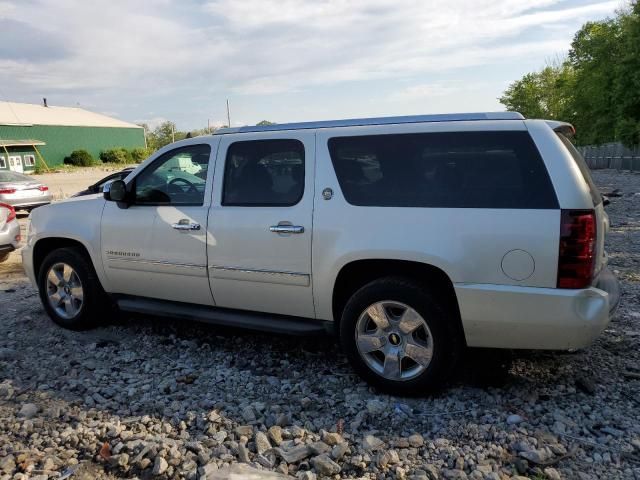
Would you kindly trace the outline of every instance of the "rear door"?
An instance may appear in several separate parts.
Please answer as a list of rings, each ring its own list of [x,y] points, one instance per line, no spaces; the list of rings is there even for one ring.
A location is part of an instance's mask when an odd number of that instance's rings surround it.
[[[209,215],[210,240],[208,244],[208,255],[210,282],[217,306],[306,317],[314,317],[311,270],[312,210],[313,202],[313,177],[315,157],[313,132],[283,132],[276,132],[221,136],[214,185],[214,202]]]

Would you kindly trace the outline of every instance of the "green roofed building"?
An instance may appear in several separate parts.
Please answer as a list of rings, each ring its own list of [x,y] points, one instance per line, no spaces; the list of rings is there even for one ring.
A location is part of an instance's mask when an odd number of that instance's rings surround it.
[[[79,108],[50,106],[9,102],[0,102],[0,169],[29,172],[44,160],[49,168],[62,164],[65,158],[75,150],[85,149],[97,159],[102,150],[121,147],[129,149],[145,146],[144,129],[136,125]]]

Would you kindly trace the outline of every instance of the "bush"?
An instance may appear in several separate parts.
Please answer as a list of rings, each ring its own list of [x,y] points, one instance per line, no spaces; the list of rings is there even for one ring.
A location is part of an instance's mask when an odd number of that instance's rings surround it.
[[[138,147],[140,148],[135,148],[131,150],[130,151],[130,156],[134,163],[140,163],[150,156],[152,152],[148,148]]]
[[[63,163],[76,166],[82,166],[86,167],[95,164],[95,161],[91,154],[87,151],[82,149],[73,151],[67,158],[66,156]]]
[[[127,164],[132,162],[131,153],[124,148],[114,148],[105,150],[100,153],[100,158],[102,162],[107,163]]]

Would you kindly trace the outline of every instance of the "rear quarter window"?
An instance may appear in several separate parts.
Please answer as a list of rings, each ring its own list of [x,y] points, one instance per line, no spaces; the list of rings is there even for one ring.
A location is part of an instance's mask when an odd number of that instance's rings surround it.
[[[342,191],[349,203],[360,206],[527,209],[558,209],[557,198],[544,164],[529,134],[521,131],[499,131],[495,132],[457,132],[334,137],[328,143],[331,158]]]
[[[567,137],[561,133],[556,132],[556,133],[573,158],[579,169],[585,182],[588,186],[594,207],[602,202],[602,197],[590,174],[590,170],[584,158]]]

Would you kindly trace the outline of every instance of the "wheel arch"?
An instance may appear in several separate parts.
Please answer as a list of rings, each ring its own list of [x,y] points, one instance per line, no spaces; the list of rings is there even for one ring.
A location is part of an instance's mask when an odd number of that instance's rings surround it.
[[[332,310],[336,331],[338,331],[343,309],[351,296],[363,286],[377,279],[390,276],[403,277],[427,286],[434,291],[438,299],[442,299],[448,311],[452,313],[456,328],[463,339],[465,339],[457,297],[451,279],[442,269],[431,264],[408,260],[386,259],[358,259],[345,264],[340,270],[334,282],[332,293]]]
[[[80,250],[96,271],[92,257],[86,245],[85,245],[80,241],[72,238],[62,237],[45,237],[37,240],[33,247],[33,269],[35,277],[37,278],[41,267],[44,260],[49,253],[57,249],[64,248],[76,248]]]

